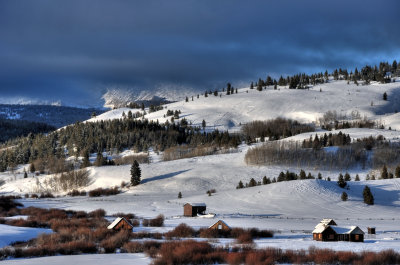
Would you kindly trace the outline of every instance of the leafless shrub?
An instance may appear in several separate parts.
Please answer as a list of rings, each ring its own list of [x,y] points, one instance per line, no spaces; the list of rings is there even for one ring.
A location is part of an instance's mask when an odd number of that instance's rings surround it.
[[[99,188],[89,191],[88,195],[90,196],[88,197],[98,197],[103,195],[104,196],[108,196],[115,195],[120,193],[120,191],[118,187],[115,187],[111,188]]]
[[[186,158],[219,154],[233,153],[238,151],[236,149],[228,148],[220,148],[217,146],[200,146],[196,147],[182,146],[178,146],[174,147],[171,147],[165,150],[163,154],[163,159],[164,161],[168,161]]]
[[[144,154],[140,153],[142,154],[134,154],[122,157],[115,158],[114,160],[116,165],[132,165],[135,160],[139,163],[141,164],[144,163],[148,163],[150,162],[150,158],[148,154]]]
[[[170,238],[179,237],[179,238],[184,237],[193,237],[195,234],[195,230],[191,227],[185,224],[186,223],[182,223],[180,224],[172,230],[166,233],[165,234],[166,237],[170,239]]]
[[[300,144],[296,142],[270,142],[260,146],[249,149],[245,156],[245,162],[249,165],[282,165],[300,167],[309,167],[325,169],[347,169],[359,164],[365,167],[367,160],[367,154],[360,143],[356,143],[349,146],[338,147],[337,151],[325,151],[324,149],[318,150],[302,148]]]

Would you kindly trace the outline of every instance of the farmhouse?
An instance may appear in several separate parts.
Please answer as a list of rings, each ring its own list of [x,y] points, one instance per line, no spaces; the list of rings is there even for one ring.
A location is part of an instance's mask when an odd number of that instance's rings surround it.
[[[313,233],[313,239],[317,241],[343,241],[360,242],[364,242],[364,232],[357,226],[337,226],[335,222],[331,219],[323,219],[315,228],[312,233]]]
[[[209,229],[211,229],[221,231],[229,231],[231,230],[230,226],[226,224],[223,220],[220,220],[218,221],[214,224],[209,227]]]
[[[107,228],[111,230],[111,229],[114,230],[118,231],[119,230],[131,230],[133,227],[131,223],[123,217],[119,217],[115,219]]]
[[[206,208],[206,204],[204,203],[187,203],[183,206],[184,208],[184,216],[191,217],[197,216],[198,214],[203,215],[205,214]]]

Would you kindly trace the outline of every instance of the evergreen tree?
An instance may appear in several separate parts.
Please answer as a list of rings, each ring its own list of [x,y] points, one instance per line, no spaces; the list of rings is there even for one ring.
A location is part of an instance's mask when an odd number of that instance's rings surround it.
[[[306,179],[306,174],[304,170],[302,168],[299,175],[299,179],[304,180],[302,179]]]
[[[343,175],[340,173],[337,183],[339,187],[344,188],[345,188],[347,184],[345,180],[344,179]]]
[[[269,184],[268,183],[267,178],[265,175],[263,178],[263,185]]]
[[[357,174],[356,173],[355,181],[360,181],[359,175]]]
[[[202,122],[202,126],[203,130],[204,130],[206,126],[206,122],[203,118]]]
[[[400,178],[400,165],[396,167],[395,172],[395,176],[396,178]]]
[[[374,203],[374,198],[369,187],[367,186],[366,185],[363,191],[363,193],[364,203],[365,203],[369,205],[373,205]]]
[[[322,175],[319,171],[318,176],[317,178],[319,179],[322,179]]]
[[[139,166],[139,164],[135,159],[132,165],[130,170],[131,176],[131,184],[132,186],[136,186],[140,184],[141,180],[141,170]]]
[[[240,180],[237,187],[235,188],[240,189],[244,188],[243,182]]]
[[[347,183],[347,181],[351,181],[351,178],[348,172],[346,172],[346,174],[344,175],[344,179]]]
[[[31,163],[29,169],[30,172],[33,173],[36,171],[34,164],[35,163]]]
[[[385,91],[383,95],[383,100],[387,101],[385,100],[387,100],[387,93]]]
[[[247,186],[252,187],[257,186],[257,183],[254,178],[251,178],[250,182],[249,180],[249,185]]]
[[[381,179],[388,179],[388,173],[386,165],[384,165],[381,171]]]
[[[27,172],[26,172],[24,168],[24,178],[27,178],[28,176]]]
[[[341,200],[343,201],[347,201],[348,199],[348,194],[345,192],[343,192],[341,196]]]
[[[254,85],[253,82],[251,82],[250,87],[250,89],[254,89]]]
[[[182,193],[180,191],[178,194],[178,198],[181,199],[182,197]]]
[[[81,168],[85,168],[91,166],[91,164],[89,160],[89,151],[86,150],[84,154],[83,160],[81,166]]]

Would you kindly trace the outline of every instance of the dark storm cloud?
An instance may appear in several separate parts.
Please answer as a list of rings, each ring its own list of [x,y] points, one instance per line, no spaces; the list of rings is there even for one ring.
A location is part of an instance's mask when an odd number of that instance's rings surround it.
[[[91,102],[98,103],[100,96],[107,87],[120,87],[145,90],[158,87],[162,84],[191,87],[203,90],[220,86],[231,80],[237,83],[246,82],[270,74],[276,75],[330,70],[336,67],[354,67],[386,60],[399,59],[400,51],[399,16],[400,2],[396,0],[378,1],[361,0],[353,1],[284,1],[191,0],[147,1],[94,1],[84,0],[62,1],[50,0],[24,1],[0,0],[0,97],[23,96],[81,104]]]

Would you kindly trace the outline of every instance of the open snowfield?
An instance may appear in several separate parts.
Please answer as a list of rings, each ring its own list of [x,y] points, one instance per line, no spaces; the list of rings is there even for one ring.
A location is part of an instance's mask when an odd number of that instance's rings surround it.
[[[285,249],[306,249],[311,246],[353,251],[392,249],[400,252],[400,179],[365,181],[366,174],[371,174],[370,169],[348,169],[353,180],[358,173],[362,181],[349,183],[349,189],[343,190],[336,183],[337,176],[347,171],[304,169],[315,176],[320,172],[324,180],[306,180],[276,183],[237,190],[236,186],[240,180],[246,183],[252,178],[261,182],[263,175],[272,178],[287,170],[298,173],[301,169],[276,166],[247,166],[243,159],[250,146],[242,145],[234,153],[191,158],[164,162],[159,154],[150,151],[151,163],[140,165],[142,172],[142,182],[139,186],[123,189],[123,193],[107,197],[68,197],[61,193],[55,199],[20,199],[25,206],[30,206],[91,211],[102,207],[110,215],[118,212],[133,213],[141,218],[152,218],[162,213],[166,218],[165,226],[160,228],[136,227],[134,231],[151,231],[164,232],[172,229],[182,222],[195,228],[208,227],[221,218],[231,227],[255,227],[275,230],[274,238],[256,240],[257,247],[275,247]],[[303,122],[314,122],[328,110],[336,110],[339,114],[348,115],[354,110],[393,129],[341,129],[353,139],[382,135],[388,140],[400,141],[400,115],[395,113],[400,105],[400,82],[382,85],[375,83],[368,86],[347,85],[344,80],[316,86],[308,90],[268,89],[263,91],[239,89],[239,94],[203,97],[191,99],[166,105],[164,110],[145,115],[149,119],[165,121],[164,115],[167,110],[181,110],[181,117],[185,117],[194,125],[200,125],[203,119],[207,121],[207,129],[239,130],[241,124],[254,120],[264,120],[279,117],[293,118]],[[366,232],[369,226],[377,227],[377,237],[366,237],[365,243],[333,242],[313,242],[311,232],[322,218],[332,218],[340,225],[356,225]],[[0,173],[0,181],[5,181],[0,187],[0,194],[21,194],[42,191],[49,187],[46,183],[51,176],[44,175],[23,179],[23,166],[13,172]],[[91,182],[84,190],[90,190],[100,187],[111,187],[130,181],[130,165],[116,166],[90,167]],[[3,264],[65,264],[72,261],[89,264],[113,264],[115,255],[84,255],[69,257],[49,257],[37,259],[7,261]],[[216,214],[214,218],[183,218],[183,205],[187,202],[204,202],[207,206],[207,212]],[[117,254],[118,264],[148,264],[150,260],[140,255]],[[124,108],[110,111],[89,120],[93,121],[120,118],[131,109]],[[375,198],[375,205],[369,206],[363,203],[362,191],[365,185],[369,186]],[[282,141],[301,141],[317,134],[322,135],[328,131],[319,130],[312,133],[306,133],[288,138]],[[0,225],[0,241],[4,232],[18,235],[22,228],[4,229]],[[19,240],[27,239],[36,235],[27,231]],[[340,197],[344,190],[350,198],[344,202]],[[216,244],[230,244],[231,240],[222,239]],[[211,189],[216,189],[216,193],[209,197],[206,192]],[[388,101],[382,101],[383,92],[388,92]],[[182,200],[177,198],[179,191],[183,196]],[[2,245],[12,242],[8,239]],[[129,149],[124,154],[132,154]],[[332,182],[325,180],[329,176]]]
[[[281,117],[289,118],[304,122],[314,122],[328,111],[335,111],[340,115],[351,117],[352,111],[357,111],[360,115],[383,124],[387,128],[400,129],[400,123],[396,112],[400,110],[400,82],[385,84],[373,82],[369,85],[356,85],[351,82],[348,86],[346,81],[332,81],[328,83],[317,85],[309,89],[302,90],[280,87],[276,90],[270,87],[260,92],[255,89],[244,88],[238,89],[238,94],[226,95],[226,92],[222,92],[222,96],[209,95],[208,97],[193,95],[188,95],[189,102],[181,101],[165,105],[163,110],[145,115],[147,119],[165,121],[164,114],[169,110],[181,110],[181,118],[185,118],[194,125],[201,126],[202,120],[206,121],[208,130],[217,129],[234,131],[240,129],[240,125],[255,120],[266,120]],[[126,115],[130,109],[133,112],[139,111],[126,108],[121,108],[104,113],[88,121],[94,121],[121,118],[124,111]],[[381,97],[385,91],[388,95],[388,100],[384,101]]]
[[[18,227],[0,224],[0,248],[8,245],[14,242],[21,241],[26,241],[36,237],[40,234],[45,233],[50,233],[53,231],[50,229],[36,228],[22,227]]]
[[[35,258],[25,259],[20,259],[6,260],[1,262],[2,264],[9,265],[41,265],[45,264],[58,265],[81,264],[90,265],[129,265],[133,264],[138,265],[146,265],[151,263],[151,259],[142,254],[96,254],[94,255],[84,255],[62,256],[56,256]]]

